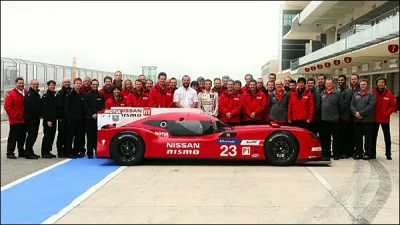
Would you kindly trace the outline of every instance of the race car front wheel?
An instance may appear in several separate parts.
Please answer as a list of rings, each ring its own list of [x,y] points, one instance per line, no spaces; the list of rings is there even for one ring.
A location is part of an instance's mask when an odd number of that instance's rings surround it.
[[[110,154],[112,158],[118,162],[118,164],[125,166],[131,166],[140,164],[144,158],[145,148],[144,142],[140,136],[134,132],[128,131],[124,131],[119,133],[114,137],[110,147]]]
[[[288,166],[293,164],[297,158],[299,151],[299,147],[297,143],[296,139],[291,133],[282,131],[271,134],[266,140],[264,147],[264,152],[268,163],[275,166]]]

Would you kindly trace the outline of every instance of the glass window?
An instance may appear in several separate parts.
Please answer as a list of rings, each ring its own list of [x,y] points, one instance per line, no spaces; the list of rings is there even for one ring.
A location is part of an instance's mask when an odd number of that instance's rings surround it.
[[[211,125],[211,121],[205,121],[189,120],[185,120],[181,121],[177,120],[175,121],[168,121],[167,129],[171,135],[176,136],[198,136],[210,134],[214,133],[213,127]]]

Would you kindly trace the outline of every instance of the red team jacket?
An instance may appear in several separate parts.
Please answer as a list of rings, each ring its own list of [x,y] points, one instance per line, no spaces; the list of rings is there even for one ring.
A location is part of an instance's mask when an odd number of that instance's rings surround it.
[[[106,101],[110,98],[112,98],[112,92],[106,92],[106,90],[103,85],[103,88],[99,90],[100,93],[104,95],[105,101]]]
[[[157,84],[153,86],[149,94],[149,107],[164,108],[174,108],[175,105],[173,101],[173,96],[172,91],[168,88],[170,87],[165,87],[165,89],[161,89],[161,88],[158,82]]]
[[[112,107],[125,107],[127,106],[125,100],[126,99],[122,96],[121,95],[117,102],[114,97],[112,97],[106,100],[105,105],[105,109],[110,109]]]
[[[145,90],[144,87],[139,95],[136,91],[137,90],[135,90],[127,96],[126,102],[128,107],[148,107],[149,105],[149,93],[145,93]]]
[[[266,98],[265,94],[261,91],[257,90],[254,94],[250,91],[242,95],[243,101],[243,121],[260,121],[264,120],[264,116],[265,118],[264,112],[266,104]],[[257,118],[253,119],[250,116],[252,112],[254,112]]]
[[[306,87],[304,91],[301,96],[299,96],[298,89],[296,87],[295,91],[290,93],[288,108],[288,121],[303,120],[307,120],[312,121],[312,120],[314,116],[314,102],[312,94]]]
[[[226,90],[218,100],[218,105],[220,110],[221,116],[221,120],[228,123],[240,123],[241,121],[241,113],[243,105],[243,102],[240,94],[235,93],[231,94],[227,91]],[[229,112],[231,113],[231,117],[232,118],[228,119],[225,114],[227,113]]]
[[[377,101],[375,106],[374,121],[377,123],[390,123],[390,115],[394,112],[396,112],[396,104],[394,95],[389,91],[385,88],[383,92],[379,94],[378,90],[374,89],[372,91],[376,96],[377,97]]]
[[[12,124],[25,123],[24,116],[24,97],[16,88],[11,91],[8,94],[5,99],[4,105],[4,109],[8,115],[9,121],[10,126]],[[28,92],[24,89],[23,89],[25,96]]]

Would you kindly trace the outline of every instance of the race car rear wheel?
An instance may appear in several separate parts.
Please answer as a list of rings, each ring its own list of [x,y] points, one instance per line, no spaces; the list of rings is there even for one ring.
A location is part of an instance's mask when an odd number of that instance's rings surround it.
[[[114,137],[110,147],[110,154],[113,159],[117,161],[120,165],[127,166],[131,166],[140,164],[144,158],[145,148],[144,142],[140,136],[134,132],[128,131],[124,131],[119,133]]]
[[[268,163],[275,166],[288,166],[294,164],[294,163],[298,156],[299,150],[299,146],[295,137],[291,133],[282,131],[271,134],[266,140],[264,147],[264,152]]]

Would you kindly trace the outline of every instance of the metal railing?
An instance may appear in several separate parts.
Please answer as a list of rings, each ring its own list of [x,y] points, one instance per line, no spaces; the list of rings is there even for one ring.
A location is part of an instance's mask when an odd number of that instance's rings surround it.
[[[337,55],[352,51],[356,49],[370,45],[373,43],[377,43],[381,41],[388,40],[394,37],[393,35],[398,36],[399,26],[398,28],[399,7],[397,7],[369,21],[375,21],[373,26],[366,27],[365,24],[367,23],[362,24],[353,29],[358,31],[353,33],[345,38],[343,38],[336,42],[326,46],[311,53],[297,59],[291,60],[290,66],[291,70],[295,70],[300,66],[316,62]],[[359,27],[363,27],[365,32],[361,32],[361,28]]]
[[[102,87],[104,77],[109,76],[113,77],[114,72],[109,72],[91,69],[79,68],[42,62],[39,62],[21,59],[14,59],[1,57],[1,79],[0,92],[5,95],[0,98],[4,98],[8,91],[13,89],[15,86],[15,80],[18,76],[24,78],[26,87],[28,89],[29,83],[32,79],[37,79],[39,82],[39,88],[44,92],[47,88],[46,82],[53,79],[57,84],[57,89],[60,89],[64,78],[69,78],[73,81],[73,72],[76,71],[76,77],[84,78],[86,76],[98,79],[100,87]],[[135,75],[123,74],[123,80],[128,79],[135,80],[139,77]]]
[[[399,6],[398,6],[394,8],[362,24],[354,24],[354,28],[353,28],[346,32],[339,35],[340,39],[342,39],[350,36],[369,28],[375,25],[399,14]]]

